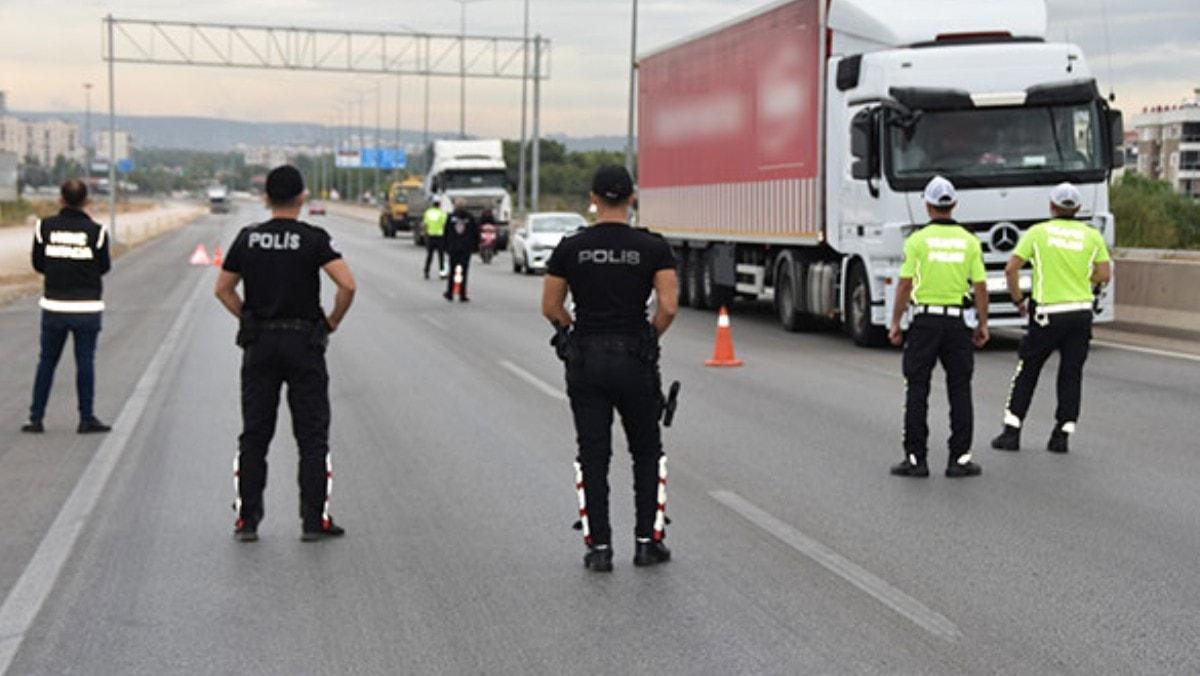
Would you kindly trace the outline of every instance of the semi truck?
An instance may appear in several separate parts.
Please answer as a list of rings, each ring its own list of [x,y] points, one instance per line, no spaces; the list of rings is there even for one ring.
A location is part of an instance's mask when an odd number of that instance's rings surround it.
[[[232,204],[227,186],[222,185],[213,185],[206,189],[206,194],[209,204],[211,214],[225,214],[230,212],[232,208]]]
[[[403,180],[392,182],[388,190],[386,200],[383,204],[379,222],[381,233],[386,238],[395,238],[397,231],[409,231],[424,211],[422,195],[423,182],[418,177],[408,177]]]
[[[491,212],[498,230],[500,248],[507,246],[509,225],[512,213],[512,202],[509,190],[510,184],[501,140],[435,140],[430,150],[430,168],[424,180],[424,191],[428,201],[436,200],[447,209],[458,198],[465,200],[467,209],[478,219],[486,210]]]
[[[960,191],[956,219],[982,240],[993,326],[1015,326],[1023,323],[1006,290],[1003,268],[1022,233],[1048,216],[1049,189],[1064,180],[1076,183],[1086,199],[1079,217],[1099,229],[1111,247],[1115,225],[1107,197],[1112,170],[1122,166],[1122,115],[1103,98],[1078,46],[1046,41],[1046,7],[1043,0],[909,0],[787,0],[639,57],[639,223],[667,237],[678,256],[682,303],[703,309],[745,298],[772,302],[783,326],[792,332],[839,324],[859,345],[883,345],[891,315],[906,236],[927,221],[921,190],[934,175],[945,175]],[[1097,322],[1113,320],[1113,295],[1102,290],[1095,305]],[[1024,270],[1021,284],[1030,286],[1030,272]]]

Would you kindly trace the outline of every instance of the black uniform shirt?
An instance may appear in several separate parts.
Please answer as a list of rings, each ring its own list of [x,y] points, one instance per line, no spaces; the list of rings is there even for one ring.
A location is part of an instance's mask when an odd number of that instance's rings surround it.
[[[342,256],[333,247],[329,234],[321,228],[291,219],[275,219],[261,224],[244,228],[233,243],[224,262],[223,270],[241,275],[245,288],[244,315],[260,320],[321,320],[324,316],[320,303],[320,285],[319,272],[322,266]]]
[[[671,247],[662,238],[644,231],[634,229],[623,223],[600,223],[565,238],[555,249],[548,263],[548,273],[567,280],[576,308],[576,331],[581,334],[637,333],[644,330],[648,324],[646,306],[653,287],[653,279],[658,270],[675,269],[676,263]]]
[[[480,237],[480,226],[474,217],[467,210],[455,210],[449,215],[445,229],[444,236],[445,248],[449,253],[467,254],[472,253],[478,248]]]

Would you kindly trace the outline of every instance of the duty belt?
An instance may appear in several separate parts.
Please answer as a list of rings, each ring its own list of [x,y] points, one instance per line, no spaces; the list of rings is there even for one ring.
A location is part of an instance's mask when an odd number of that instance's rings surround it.
[[[953,317],[962,317],[964,312],[963,308],[958,306],[922,305],[918,305],[914,307],[914,315],[920,315],[924,314]]]
[[[573,337],[579,347],[596,347],[604,349],[637,351],[644,343],[646,339],[641,336],[628,334],[595,334],[591,335],[578,335]]]
[[[1034,320],[1040,327],[1047,327],[1050,323],[1050,316],[1055,315],[1071,313],[1088,312],[1089,316],[1093,310],[1093,302],[1074,302],[1070,303],[1062,303],[1046,305],[1036,305],[1034,313]]]
[[[274,320],[258,321],[254,322],[255,327],[267,331],[290,331],[305,332],[312,331],[317,325],[316,320],[306,320],[287,319],[283,320]]]

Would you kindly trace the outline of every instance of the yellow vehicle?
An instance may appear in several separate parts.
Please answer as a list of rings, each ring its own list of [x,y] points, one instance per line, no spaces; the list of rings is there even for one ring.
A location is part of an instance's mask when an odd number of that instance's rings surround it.
[[[419,221],[424,210],[422,194],[422,184],[420,178],[410,177],[402,181],[393,182],[388,190],[387,199],[383,206],[383,210],[380,216],[379,224],[383,236],[389,238],[395,237],[398,231],[411,229],[415,223]]]

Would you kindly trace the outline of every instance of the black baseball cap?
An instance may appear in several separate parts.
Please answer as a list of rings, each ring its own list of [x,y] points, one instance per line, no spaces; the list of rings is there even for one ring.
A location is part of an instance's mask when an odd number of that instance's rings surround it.
[[[591,191],[606,200],[614,203],[624,201],[632,195],[634,191],[633,179],[625,167],[617,165],[606,165],[597,170],[593,180]]]
[[[294,165],[283,165],[274,169],[268,174],[266,182],[266,192],[272,204],[285,204],[292,201],[303,193],[305,189],[302,174]]]

